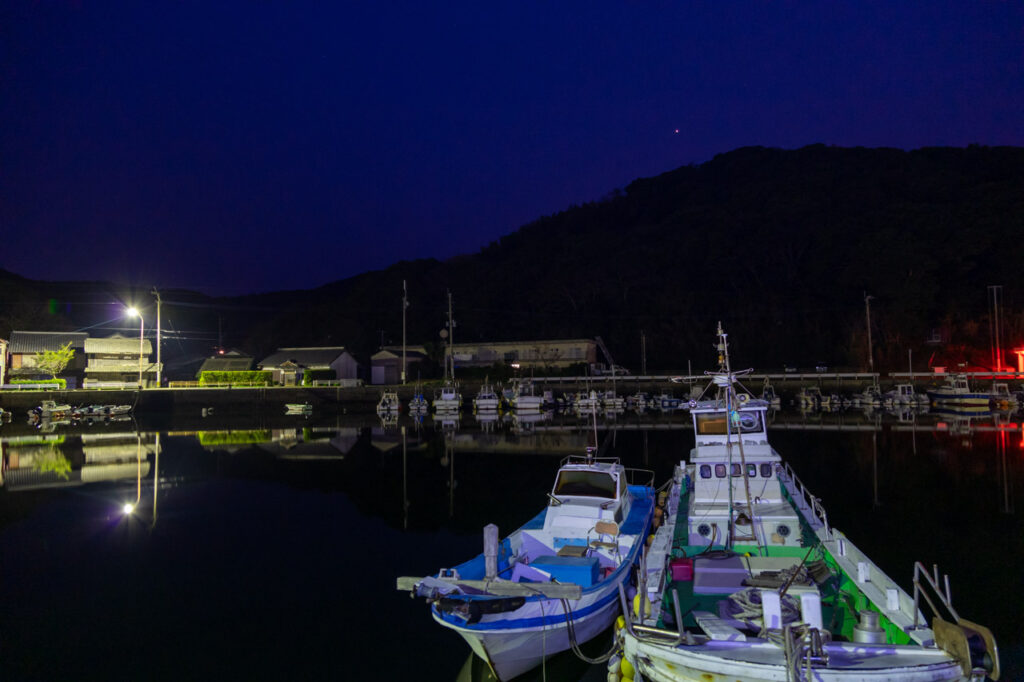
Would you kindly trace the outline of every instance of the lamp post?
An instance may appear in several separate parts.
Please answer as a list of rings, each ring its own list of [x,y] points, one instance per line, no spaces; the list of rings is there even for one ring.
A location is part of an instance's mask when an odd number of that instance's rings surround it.
[[[143,387],[143,364],[144,342],[144,320],[140,311],[134,307],[129,307],[126,312],[131,317],[138,317],[140,321],[140,333],[139,356],[139,374],[138,383],[140,391]]]

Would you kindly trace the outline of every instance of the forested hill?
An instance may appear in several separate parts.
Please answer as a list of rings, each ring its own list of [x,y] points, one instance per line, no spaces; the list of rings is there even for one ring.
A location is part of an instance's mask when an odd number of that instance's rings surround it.
[[[845,149],[818,145],[791,151],[753,147],[722,154],[708,162],[637,181],[599,201],[536,220],[476,254],[449,260],[405,263],[323,287],[308,297],[318,316],[296,310],[290,326],[298,338],[314,337],[326,322],[337,339],[361,338],[368,345],[401,338],[401,279],[408,280],[410,339],[435,341],[444,319],[446,288],[454,294],[457,340],[603,337],[620,363],[638,366],[641,329],[646,333],[648,368],[703,368],[713,361],[712,343],[715,322],[721,320],[730,334],[739,362],[763,366],[818,361],[856,366],[866,363],[865,293],[870,295],[876,363],[905,368],[908,348],[920,361],[935,349],[923,345],[932,329],[942,329],[954,343],[988,350],[987,285],[1003,284],[1006,332],[1023,341],[1019,285],[1024,229],[1024,148]],[[260,339],[268,339],[279,326],[269,322]]]
[[[839,148],[816,145],[792,151],[753,147],[722,154],[708,162],[641,179],[603,199],[536,220],[477,253],[447,260],[403,262],[312,290],[216,300],[228,343],[260,353],[281,345],[345,344],[369,354],[383,341],[401,343],[402,279],[408,281],[408,343],[436,342],[447,312],[446,290],[453,292],[457,341],[602,336],[620,364],[638,368],[641,329],[647,338],[648,369],[709,368],[715,322],[721,320],[730,336],[738,364],[766,367],[820,361],[857,367],[866,364],[865,294],[870,295],[876,364],[891,368],[905,368],[908,350],[922,363],[936,349],[923,343],[933,330],[941,330],[954,344],[989,349],[987,286],[1003,285],[1004,342],[1024,342],[1020,269],[1024,248],[1024,148],[927,148],[909,152],[892,149]]]

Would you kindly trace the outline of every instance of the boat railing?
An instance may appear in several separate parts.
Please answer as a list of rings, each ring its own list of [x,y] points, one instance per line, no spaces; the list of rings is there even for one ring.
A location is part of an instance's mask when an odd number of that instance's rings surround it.
[[[626,471],[627,481],[630,485],[638,485],[646,487],[654,488],[655,474],[654,470],[627,467],[623,469]]]
[[[821,503],[820,499],[813,495],[809,491],[803,483],[797,476],[787,461],[783,465],[783,472],[786,478],[792,483],[791,493],[794,497],[794,502],[803,509],[810,512],[815,517],[823,524],[826,537],[831,537],[832,533],[828,521],[826,511]],[[799,498],[795,495],[799,493]],[[787,488],[791,487],[787,484]]]
[[[914,629],[925,625],[919,623],[919,599],[923,596],[935,615],[940,615],[935,604],[923,588],[925,584],[931,587],[934,595],[954,618],[957,623],[961,619],[953,607],[948,575],[943,575],[941,582],[937,565],[933,565],[933,571],[930,575],[927,569],[921,562],[915,562],[913,582],[914,590]]]
[[[567,456],[560,462],[559,467],[571,464],[607,464],[616,465],[621,463],[619,457],[596,457],[585,454],[572,454]]]

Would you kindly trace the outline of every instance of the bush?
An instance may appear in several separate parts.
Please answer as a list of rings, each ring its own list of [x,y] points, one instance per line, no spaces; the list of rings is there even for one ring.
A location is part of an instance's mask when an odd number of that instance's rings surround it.
[[[63,390],[66,389],[67,381],[62,378],[56,378],[54,379],[19,379],[10,381],[11,385],[18,384],[29,384],[34,385],[51,384],[56,386]]]
[[[271,430],[239,430],[237,431],[200,431],[198,434],[199,443],[204,446],[225,445],[240,445],[271,442],[272,438]]]
[[[313,386],[313,381],[320,380],[335,380],[338,378],[334,370],[304,370],[302,378],[302,386]]]
[[[250,371],[205,371],[200,374],[198,386],[225,385],[258,386],[270,386],[272,379],[272,371],[252,370]]]

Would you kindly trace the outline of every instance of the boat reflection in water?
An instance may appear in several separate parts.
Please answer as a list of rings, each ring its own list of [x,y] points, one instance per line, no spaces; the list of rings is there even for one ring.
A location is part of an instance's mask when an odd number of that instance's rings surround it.
[[[0,562],[6,587],[0,590],[0,636],[5,642],[4,679],[70,679],[82,675],[116,680],[128,665],[146,669],[151,651],[163,651],[171,634],[188,658],[164,664],[168,676],[220,678],[228,665],[238,678],[337,676],[350,679],[451,679],[479,670],[461,638],[423,619],[422,605],[393,590],[398,574],[428,574],[455,557],[477,554],[484,523],[512,529],[545,501],[544,491],[559,460],[582,449],[593,436],[592,420],[555,412],[521,430],[509,419],[482,420],[468,414],[446,427],[429,416],[382,424],[375,414],[331,419],[276,416],[264,422],[223,417],[189,420],[168,418],[160,431],[128,422],[55,426],[48,433],[15,419],[0,425]],[[826,504],[831,519],[881,565],[908,565],[935,546],[959,547],[970,537],[977,552],[950,552],[941,559],[961,603],[982,614],[1000,642],[1006,680],[1024,667],[1017,600],[1005,598],[1007,586],[1019,585],[1019,565],[988,549],[1024,535],[1016,500],[1024,487],[1020,412],[961,415],[851,410],[818,414],[768,410],[769,438]],[[602,452],[667,480],[680,454],[694,446],[689,412],[627,412],[610,421],[597,414]],[[605,670],[585,665],[569,653],[550,659],[528,679],[604,679]],[[131,631],[135,645],[118,657],[104,657],[111,630]],[[403,643],[403,656],[372,657],[383,631]],[[604,632],[583,649],[591,656],[607,649],[612,635]],[[73,643],[53,648],[54,632],[75,631]],[[912,533],[892,519],[914,519]],[[907,589],[911,575],[892,576]],[[122,505],[137,502],[132,514],[124,516]],[[338,615],[360,613],[358,624]],[[198,613],[209,627],[195,628]],[[957,505],[935,505],[946,497]]]

